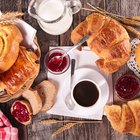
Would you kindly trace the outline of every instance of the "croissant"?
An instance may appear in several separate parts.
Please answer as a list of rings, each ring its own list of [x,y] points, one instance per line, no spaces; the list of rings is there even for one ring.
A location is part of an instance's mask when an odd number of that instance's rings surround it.
[[[0,29],[0,73],[2,73],[6,71],[11,68],[11,67],[15,62],[18,56],[19,52],[19,45],[23,39],[22,35],[19,29],[14,25],[7,25],[5,26],[1,26]]]
[[[107,105],[105,106],[105,110],[107,117],[111,124],[113,128],[119,132],[122,132],[131,133],[137,136],[140,136],[140,120],[139,122],[140,118],[140,103],[139,99],[134,100],[130,101],[126,104],[121,105],[123,106],[115,105]]]
[[[5,91],[9,94],[13,94],[17,92],[20,88],[22,88],[25,83],[32,78],[33,78],[38,74],[38,70],[39,64],[36,63],[36,62],[38,59],[37,55],[33,52],[31,51],[27,51],[25,47],[20,47],[19,54],[19,55],[16,61],[12,67],[7,71],[1,74],[0,75],[0,91],[7,90]]]
[[[97,66],[103,71],[107,73],[112,73],[116,71],[123,65],[126,63],[130,56],[131,49],[129,39],[130,39],[128,34],[126,30],[122,26],[121,24],[120,24],[116,21],[108,17],[97,13],[90,14],[92,15],[87,16],[86,20],[82,22],[72,31],[71,35],[71,39],[73,43],[75,43],[79,41],[84,35],[89,34],[90,36],[91,37],[87,40],[87,44],[89,48],[101,58],[96,61]]]

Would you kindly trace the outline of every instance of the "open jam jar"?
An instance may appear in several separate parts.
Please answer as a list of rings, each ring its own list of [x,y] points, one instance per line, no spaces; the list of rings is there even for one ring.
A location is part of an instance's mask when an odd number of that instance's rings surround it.
[[[55,59],[53,60],[52,58],[56,56],[61,56],[66,53],[63,49],[57,48],[54,49],[51,49],[46,55],[44,60],[45,68],[50,72],[54,74],[60,74],[64,73],[69,67],[70,65],[70,58],[68,54],[66,54],[63,58],[61,63],[56,62],[59,60]]]
[[[128,74],[121,76],[117,81],[116,85],[115,87],[117,96],[121,99],[127,101],[132,99],[137,96],[140,90],[140,82],[139,78],[134,75],[130,74]]]

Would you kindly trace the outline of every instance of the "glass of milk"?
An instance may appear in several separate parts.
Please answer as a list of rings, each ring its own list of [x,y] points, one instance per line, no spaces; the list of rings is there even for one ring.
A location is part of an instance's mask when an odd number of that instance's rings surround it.
[[[52,35],[59,35],[65,33],[70,27],[72,23],[73,19],[73,14],[77,13],[80,9],[81,8],[81,4],[80,0],[31,0],[31,1],[28,8],[28,13],[33,17],[37,19],[40,26],[44,31]]]

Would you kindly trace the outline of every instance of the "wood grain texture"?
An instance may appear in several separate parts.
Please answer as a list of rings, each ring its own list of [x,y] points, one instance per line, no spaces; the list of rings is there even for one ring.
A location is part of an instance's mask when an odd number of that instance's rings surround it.
[[[130,134],[121,134],[115,131],[111,128],[110,124],[106,118],[106,117],[103,118],[103,122],[99,124],[87,124],[77,125],[70,129],[70,130],[63,133],[53,138],[51,136],[54,131],[60,127],[63,126],[63,123],[58,124],[54,124],[50,126],[45,126],[38,124],[38,122],[44,119],[52,118],[61,120],[72,119],[74,118],[60,116],[50,115],[46,113],[40,113],[37,115],[33,117],[33,121],[32,124],[31,124],[26,127],[20,124],[11,116],[10,109],[11,105],[13,101],[8,102],[3,104],[0,104],[0,109],[4,112],[11,122],[13,126],[17,127],[19,130],[19,139],[22,140],[139,140],[140,138],[134,136]],[[73,45],[69,37],[73,28],[77,26],[80,22],[84,20],[86,16],[90,14],[92,12],[82,10],[78,13],[74,15],[74,18],[73,23],[70,29],[64,34],[60,36],[53,36],[46,33],[40,28],[36,20],[29,16],[27,12],[28,7],[30,0],[0,0],[0,8],[3,12],[6,11],[22,11],[26,14],[23,18],[26,22],[30,24],[36,29],[37,29],[37,36],[39,44],[40,45],[42,54],[41,59],[41,67],[40,72],[38,76],[35,80],[34,85],[40,82],[45,79],[47,79],[47,74],[44,69],[43,62],[45,54],[49,51],[49,46],[56,46],[63,45],[61,46],[69,45]],[[95,5],[105,9],[110,12],[116,13],[122,15],[129,16],[136,15],[140,15],[140,0],[85,0],[81,0],[82,4],[83,7],[88,8],[89,8],[86,3],[88,2]],[[126,65],[125,65],[117,72],[113,74],[113,87],[120,76],[126,73],[129,73],[130,71]],[[114,91],[114,98],[115,102],[118,100],[115,94],[115,89]],[[77,119],[80,120],[82,119]]]

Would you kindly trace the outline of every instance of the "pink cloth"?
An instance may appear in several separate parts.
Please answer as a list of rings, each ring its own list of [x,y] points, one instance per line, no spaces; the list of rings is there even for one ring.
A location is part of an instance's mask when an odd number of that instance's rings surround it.
[[[10,122],[6,116],[5,116],[1,110],[0,111],[0,140],[18,140],[18,129],[14,127],[13,128]]]

